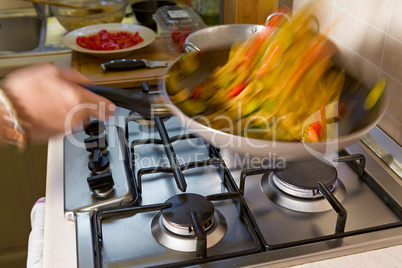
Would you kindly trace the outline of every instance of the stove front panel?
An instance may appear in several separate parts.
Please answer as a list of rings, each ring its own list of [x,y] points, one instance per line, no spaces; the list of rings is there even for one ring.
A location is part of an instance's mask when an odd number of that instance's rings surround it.
[[[93,193],[88,185],[87,178],[96,175],[88,169],[88,163],[93,158],[93,154],[87,151],[84,142],[89,136],[82,131],[73,133],[64,138],[64,192],[65,190],[64,200],[65,214],[67,219],[72,220],[74,219],[73,213],[80,211],[84,211],[97,210],[102,208],[119,206],[131,203],[137,198],[137,194],[132,182],[133,175],[129,166],[128,152],[124,142],[124,133],[122,129],[114,125],[106,125],[105,135],[108,143],[106,156],[109,161],[109,170],[112,175],[114,183],[113,189],[111,193],[104,197],[100,197]]]

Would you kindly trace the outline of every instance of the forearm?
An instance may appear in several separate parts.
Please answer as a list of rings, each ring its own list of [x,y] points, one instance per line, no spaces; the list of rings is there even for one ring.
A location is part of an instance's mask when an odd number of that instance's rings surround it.
[[[14,124],[15,138],[18,138],[18,130],[23,130],[26,135],[19,135],[23,137],[29,136],[30,141],[37,142],[41,142],[45,141],[52,136],[66,131],[67,126],[71,129],[79,128],[91,115],[104,121],[114,110],[114,104],[108,100],[85,89],[81,85],[93,83],[75,69],[62,69],[49,64],[41,64],[39,65],[34,65],[19,69],[7,75],[2,81],[1,86],[7,95],[5,107],[10,103],[15,113],[11,112],[17,124]],[[3,141],[8,141],[8,137],[3,135]]]

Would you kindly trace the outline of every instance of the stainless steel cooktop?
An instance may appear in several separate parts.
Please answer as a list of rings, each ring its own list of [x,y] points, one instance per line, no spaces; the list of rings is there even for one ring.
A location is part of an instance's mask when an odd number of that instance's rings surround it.
[[[65,187],[65,216],[76,221],[78,267],[181,267],[185,266],[226,267],[258,266],[267,264],[281,266],[302,263],[306,257],[311,261],[398,244],[402,244],[402,187],[395,179],[396,175],[381,166],[380,162],[362,145],[355,143],[338,153],[327,155],[322,159],[315,159],[281,165],[273,161],[262,168],[244,168],[229,159],[234,159],[229,151],[216,149],[190,133],[184,132],[178,119],[174,117],[147,120],[125,109],[120,109],[115,121],[106,125],[102,133],[79,132],[72,134],[80,146],[65,137],[64,175]]]

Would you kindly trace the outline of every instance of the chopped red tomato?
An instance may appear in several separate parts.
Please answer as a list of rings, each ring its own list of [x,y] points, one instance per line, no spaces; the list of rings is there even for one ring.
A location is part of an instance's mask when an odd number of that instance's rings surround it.
[[[104,29],[95,34],[87,36],[80,36],[76,38],[76,43],[80,46],[87,49],[96,50],[115,50],[132,47],[133,46],[144,41],[138,32],[134,34],[127,32],[122,31],[120,32],[109,32]]]

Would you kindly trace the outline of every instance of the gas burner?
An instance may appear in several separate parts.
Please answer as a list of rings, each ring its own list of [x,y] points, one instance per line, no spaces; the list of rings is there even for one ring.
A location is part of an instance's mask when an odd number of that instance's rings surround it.
[[[166,203],[172,203],[171,207],[161,211],[153,218],[151,226],[153,236],[161,245],[174,250],[186,252],[195,252],[197,243],[191,218],[191,213],[195,213],[198,217],[204,231],[205,231],[207,240],[207,248],[211,247],[220,241],[225,235],[227,228],[226,221],[222,214],[216,209],[211,201],[209,201],[202,195],[186,193],[186,194],[175,195],[167,200]]]
[[[170,198],[165,202],[173,204],[171,208],[165,209],[162,212],[162,220],[166,228],[176,234],[183,235],[188,235],[192,233],[191,212],[196,212],[200,220],[204,230],[206,231],[211,228],[214,222],[214,214],[215,210],[214,206],[212,202],[207,200],[203,196],[195,194],[181,194]]]
[[[332,209],[330,205],[320,192],[318,188],[318,182],[324,184],[327,188],[339,201],[343,200],[346,194],[343,184],[337,178],[337,172],[335,167],[325,160],[315,158],[296,162],[288,162],[285,169],[276,171],[269,175],[262,176],[261,186],[265,194],[274,202],[288,209],[305,212],[319,212]]]
[[[332,192],[335,190],[337,182],[337,169],[327,161],[314,158],[306,160],[294,162],[288,162],[286,168],[282,170],[275,171],[273,175],[273,182],[279,189],[292,196],[304,198],[318,198],[322,196],[318,189],[318,182],[322,183]]]

